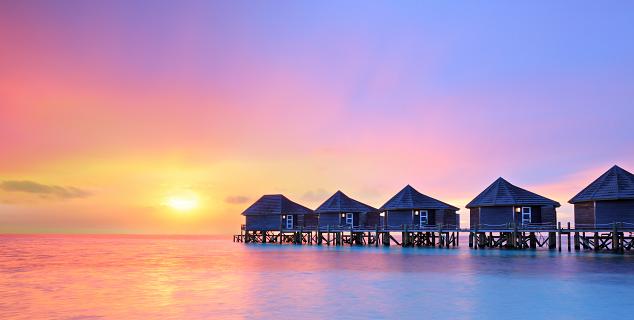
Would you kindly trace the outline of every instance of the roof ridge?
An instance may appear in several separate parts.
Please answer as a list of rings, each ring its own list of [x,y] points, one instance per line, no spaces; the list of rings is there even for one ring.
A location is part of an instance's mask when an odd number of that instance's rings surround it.
[[[614,170],[611,170],[615,167],[612,167],[611,169],[606,172],[601,176],[597,179],[600,179],[601,180],[598,185],[593,191],[591,195],[592,198],[594,198],[597,192],[603,188],[608,180],[608,177],[612,174],[616,174]]]
[[[616,176],[616,194],[620,194],[621,192],[621,185],[619,183],[619,176],[618,172],[615,172]],[[615,166],[614,169],[614,171],[618,171],[618,167]]]
[[[500,194],[500,186],[503,180],[501,177],[499,178],[498,178],[494,184],[493,188],[494,194],[495,196],[493,200],[493,204],[496,205],[497,203],[497,199],[499,198]]]
[[[514,204],[526,204],[533,203],[536,205],[553,205],[557,207],[561,205],[558,202],[538,194],[515,185],[501,177],[497,179],[470,202],[466,206],[467,208],[487,206],[500,206]]]
[[[522,188],[520,188],[514,185],[508,181],[504,179],[502,179],[503,181],[503,185],[504,187],[508,193],[512,201],[515,202],[519,201],[518,199],[518,195],[517,191]]]

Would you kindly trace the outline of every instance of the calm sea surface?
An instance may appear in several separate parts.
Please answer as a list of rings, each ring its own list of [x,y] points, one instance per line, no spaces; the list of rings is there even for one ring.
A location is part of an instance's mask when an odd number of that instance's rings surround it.
[[[386,248],[235,244],[226,239],[192,237],[65,236],[0,236],[0,319],[203,319],[212,318],[313,319],[334,318],[523,319],[565,319],[630,318],[634,312],[634,256],[604,254],[537,251],[469,250],[465,245],[459,249]]]

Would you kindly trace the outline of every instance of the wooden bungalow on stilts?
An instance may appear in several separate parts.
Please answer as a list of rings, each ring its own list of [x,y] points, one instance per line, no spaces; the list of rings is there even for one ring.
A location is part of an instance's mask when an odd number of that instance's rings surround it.
[[[470,211],[470,222],[471,230],[479,226],[479,229],[488,228],[509,228],[509,226],[521,226],[536,225],[553,227],[557,224],[556,212],[556,208],[561,205],[557,202],[514,185],[500,177],[489,186],[466,206]]]
[[[614,227],[625,228],[634,228],[634,174],[631,173],[615,165],[576,195],[568,202],[574,205],[574,217],[575,229],[598,229],[602,228],[607,229]]]
[[[245,216],[244,235],[244,242],[282,242],[282,237],[284,232],[292,232],[315,229],[318,224],[318,216],[310,209],[292,201],[283,195],[278,194],[272,195],[264,195],[249,207],[241,214]],[[279,231],[277,234],[273,231]]]
[[[353,199],[349,197],[339,190],[334,195],[329,198],[315,210],[319,217],[319,224],[320,228],[327,227],[331,227],[332,229],[339,228],[349,229],[351,227],[355,228],[366,227],[374,227],[380,224],[379,213],[378,209]]]
[[[457,229],[457,214],[458,208],[446,203],[423,194],[418,191],[409,185],[407,185],[399,192],[389,200],[379,209],[383,217],[385,229],[402,229],[406,224],[414,228],[424,228],[430,226],[443,226],[448,229]]]

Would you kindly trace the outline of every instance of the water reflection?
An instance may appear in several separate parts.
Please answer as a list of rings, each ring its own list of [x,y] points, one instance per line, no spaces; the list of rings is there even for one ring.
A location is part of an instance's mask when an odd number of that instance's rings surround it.
[[[516,318],[565,318],[577,313],[588,318],[608,313],[614,317],[629,314],[634,308],[629,302],[634,296],[633,257],[607,254],[554,252],[545,250],[525,251],[446,249],[255,245],[234,244],[230,241],[208,238],[73,236],[1,236],[0,241],[0,319],[98,319],[269,318],[316,318],[335,317],[358,318],[426,317],[435,318],[495,318],[504,312],[513,312]]]

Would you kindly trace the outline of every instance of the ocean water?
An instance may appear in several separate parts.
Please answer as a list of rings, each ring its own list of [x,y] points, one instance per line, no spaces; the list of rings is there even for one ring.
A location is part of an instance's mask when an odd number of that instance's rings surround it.
[[[230,319],[234,318],[285,319],[371,319],[375,318],[480,319],[568,319],[627,318],[634,314],[634,255],[555,252],[546,251],[472,250],[465,245],[459,249],[347,247],[244,244],[234,243],[227,239],[202,237],[112,236],[0,236],[0,319]]]

